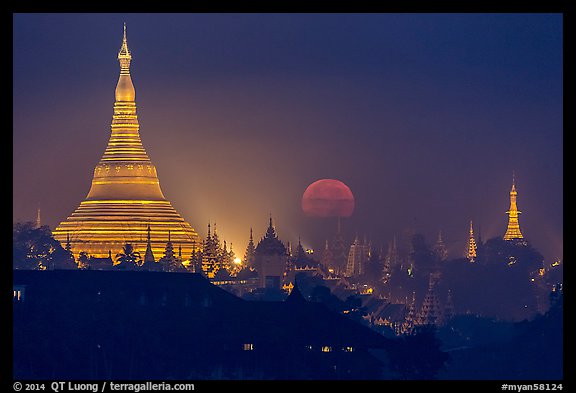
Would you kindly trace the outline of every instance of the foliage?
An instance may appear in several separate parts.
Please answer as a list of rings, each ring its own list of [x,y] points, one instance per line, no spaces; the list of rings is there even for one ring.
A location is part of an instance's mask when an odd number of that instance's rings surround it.
[[[487,240],[485,244],[481,247],[481,257],[478,262],[486,264],[494,264],[507,265],[512,268],[520,270],[525,273],[531,272],[541,268],[544,259],[542,255],[525,240],[508,241],[498,237]]]
[[[392,370],[397,373],[398,379],[409,380],[429,380],[436,379],[438,372],[445,368],[446,363],[449,359],[449,355],[441,350],[441,342],[436,336],[436,329],[432,325],[427,325],[415,329],[413,333],[409,335],[402,336],[396,340],[392,340],[392,344],[390,352],[390,362]]]
[[[172,255],[172,256],[165,255],[165,256],[161,258],[158,262],[159,262],[162,268],[162,271],[167,272],[187,272],[187,270],[180,259]]]
[[[82,251],[79,253],[78,262],[78,267],[83,270],[90,269],[90,258],[87,252],[86,251]]]
[[[48,226],[42,226],[38,228],[31,222],[17,223],[13,225],[13,269],[35,270],[58,269],[72,269],[77,267],[71,254],[63,248],[59,242],[53,238],[52,234]]]
[[[134,250],[133,246],[127,242],[123,247],[123,249],[120,253],[116,254],[116,265],[120,269],[127,269],[131,270],[141,266],[143,262],[139,252]]]

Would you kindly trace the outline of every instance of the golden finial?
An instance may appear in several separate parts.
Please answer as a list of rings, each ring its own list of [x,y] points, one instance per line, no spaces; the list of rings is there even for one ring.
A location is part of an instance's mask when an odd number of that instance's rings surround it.
[[[118,59],[120,63],[122,73],[129,73],[129,70],[131,58],[131,54],[128,48],[127,42],[126,29],[126,23],[124,23],[123,34],[123,41],[120,50],[118,54]]]

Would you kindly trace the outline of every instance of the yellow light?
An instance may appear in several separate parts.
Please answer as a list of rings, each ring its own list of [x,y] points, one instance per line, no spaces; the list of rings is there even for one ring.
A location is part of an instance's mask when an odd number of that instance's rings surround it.
[[[332,350],[333,349],[329,346],[322,346],[321,351],[324,352],[331,352]]]
[[[242,263],[242,260],[238,257],[237,256],[234,260],[234,263],[238,265]]]

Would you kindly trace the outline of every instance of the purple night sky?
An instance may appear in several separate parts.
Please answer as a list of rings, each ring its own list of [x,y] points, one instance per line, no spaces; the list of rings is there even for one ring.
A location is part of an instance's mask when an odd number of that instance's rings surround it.
[[[35,221],[37,207],[41,208],[43,223],[53,228],[73,212],[89,191],[93,171],[107,145],[119,67],[116,57],[122,41],[122,25],[126,22],[142,142],[158,171],[161,188],[178,212],[204,237],[209,223],[216,221],[220,238],[233,243],[236,254],[243,255],[252,226],[256,242],[264,233],[271,213],[281,240],[297,243],[299,235],[305,247],[320,248],[335,230],[335,220],[305,216],[300,208],[301,197],[308,184],[323,178],[339,179],[349,186],[357,200],[353,216],[343,220],[343,229],[350,242],[355,234],[367,235],[375,246],[385,245],[408,227],[425,235],[427,243],[434,243],[440,229],[451,258],[462,256],[471,219],[484,240],[505,234],[513,171],[516,177],[521,232],[549,261],[563,257],[563,23],[561,14],[96,14],[13,14],[13,221]]]

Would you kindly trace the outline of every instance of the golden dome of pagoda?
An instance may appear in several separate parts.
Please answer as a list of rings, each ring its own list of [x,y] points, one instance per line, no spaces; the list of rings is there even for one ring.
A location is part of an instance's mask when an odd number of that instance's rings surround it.
[[[53,237],[63,244],[68,242],[75,258],[82,250],[95,257],[104,258],[110,255],[114,256],[121,251],[124,244],[129,243],[143,256],[146,251],[149,237],[152,251],[157,259],[161,258],[170,235],[172,243],[181,247],[184,258],[188,257],[201,243],[195,230],[176,211],[162,193],[156,169],[147,155],[140,138],[135,99],[135,91],[130,75],[130,65],[132,57],[127,45],[125,24],[122,46],[118,54],[120,66],[120,74],[115,93],[114,111],[111,127],[111,134],[105,152],[95,168],[91,187],[86,198],[74,212],[53,231]]]

